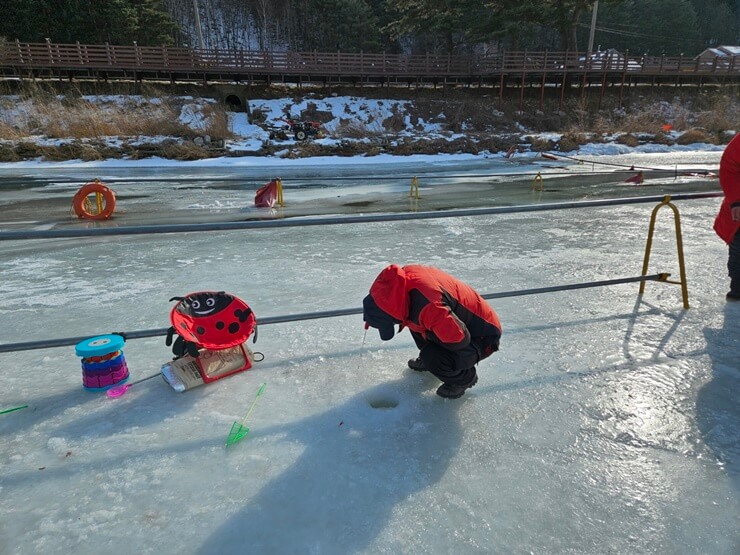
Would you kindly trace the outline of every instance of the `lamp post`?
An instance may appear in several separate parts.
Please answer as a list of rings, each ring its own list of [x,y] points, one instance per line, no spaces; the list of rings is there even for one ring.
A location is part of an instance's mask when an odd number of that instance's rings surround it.
[[[200,18],[199,13],[198,0],[193,0],[194,9],[196,26],[198,35],[199,47],[202,51],[204,48],[204,43],[202,30]]]
[[[595,0],[592,11],[592,18],[589,38],[588,47],[588,54],[591,54],[593,50],[593,46],[595,33],[596,22],[597,18],[598,4],[598,0]]]

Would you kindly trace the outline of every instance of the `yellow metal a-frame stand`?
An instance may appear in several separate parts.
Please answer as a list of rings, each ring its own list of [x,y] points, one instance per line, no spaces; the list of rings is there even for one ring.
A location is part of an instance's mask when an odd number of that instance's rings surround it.
[[[282,179],[278,177],[277,179],[276,177],[277,185],[277,203],[280,207],[284,207],[285,205],[283,197],[283,192]]]
[[[408,196],[413,199],[417,200],[421,198],[420,196],[418,176],[414,176],[411,181],[410,190]]]
[[[660,204],[655,207],[652,212],[650,221],[642,272],[643,277],[647,274],[654,230],[655,226],[656,216],[660,208],[667,206],[673,210],[674,218],[678,259],[680,274],[680,281],[673,281],[666,279],[661,281],[668,283],[681,285],[682,291],[683,305],[684,309],[688,309],[689,305],[687,283],[680,220],[680,215],[676,206],[670,202],[672,196],[666,195]],[[645,281],[640,283],[639,295],[643,295],[645,287]]]

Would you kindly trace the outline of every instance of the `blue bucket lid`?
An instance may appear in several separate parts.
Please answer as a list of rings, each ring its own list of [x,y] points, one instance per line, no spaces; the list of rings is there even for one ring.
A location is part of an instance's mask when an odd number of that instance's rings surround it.
[[[122,336],[115,334],[108,334],[89,338],[78,343],[75,347],[75,351],[76,355],[85,358],[97,356],[101,356],[115,352],[123,348],[125,341]]]

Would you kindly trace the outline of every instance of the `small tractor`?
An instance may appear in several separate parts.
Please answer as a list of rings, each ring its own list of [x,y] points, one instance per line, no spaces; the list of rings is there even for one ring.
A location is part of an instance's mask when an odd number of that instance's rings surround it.
[[[293,134],[295,140],[302,141],[312,137],[322,138],[323,134],[320,122],[312,121],[306,121],[306,122],[287,119],[279,119],[287,125],[287,128],[275,128],[270,131],[270,139],[275,140],[273,139],[287,140],[289,132]]]

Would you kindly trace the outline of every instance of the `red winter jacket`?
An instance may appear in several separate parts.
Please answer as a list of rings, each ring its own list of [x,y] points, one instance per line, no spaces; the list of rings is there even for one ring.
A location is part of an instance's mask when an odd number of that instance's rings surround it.
[[[714,230],[727,244],[731,243],[740,226],[740,222],[731,220],[731,207],[740,205],[740,134],[736,134],[725,149],[720,162],[719,180],[725,195],[714,223]]]
[[[400,322],[402,326],[420,334],[427,340],[440,344],[451,351],[468,347],[471,337],[500,336],[502,327],[497,314],[473,288],[437,268],[419,265],[398,266],[394,264],[383,269],[370,288],[370,294],[379,308]]]

